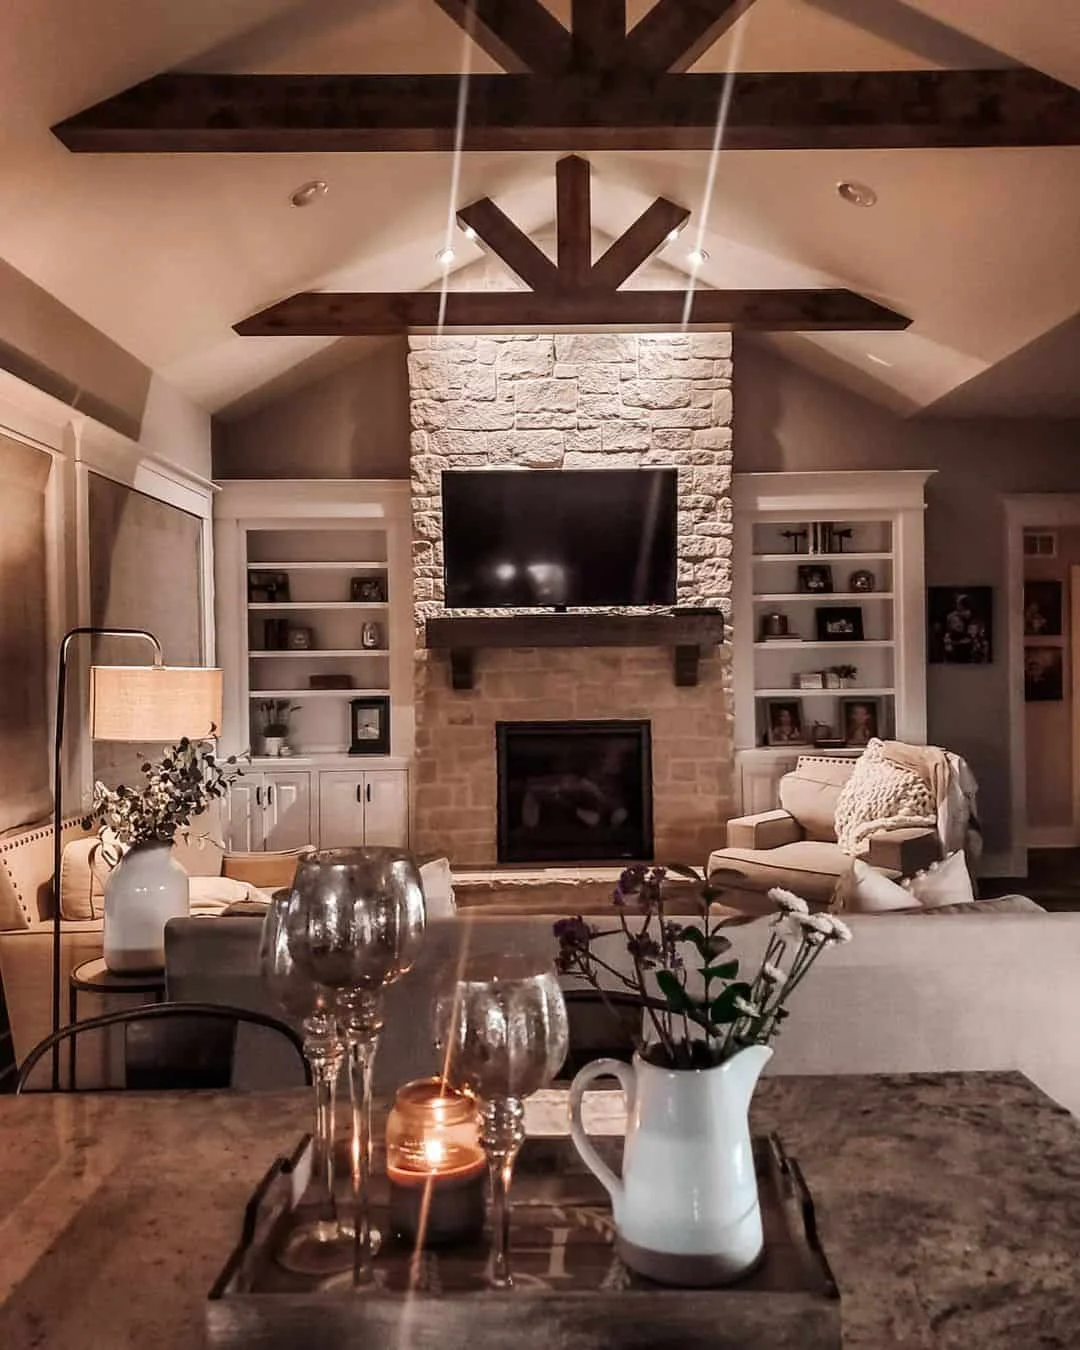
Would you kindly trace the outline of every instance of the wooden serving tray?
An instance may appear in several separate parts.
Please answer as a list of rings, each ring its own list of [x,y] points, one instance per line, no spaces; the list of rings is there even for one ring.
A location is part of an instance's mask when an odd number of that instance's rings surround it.
[[[362,1293],[318,1291],[315,1281],[285,1271],[272,1259],[278,1244],[304,1212],[299,1203],[310,1165],[310,1141],[304,1140],[290,1159],[280,1158],[260,1184],[246,1210],[241,1241],[210,1293],[206,1309],[207,1345],[214,1350],[290,1350],[301,1345],[327,1350],[375,1350],[402,1345],[415,1350],[661,1350],[840,1350],[840,1296],[817,1238],[812,1202],[799,1170],[774,1136],[753,1140],[765,1232],[765,1255],[759,1266],[739,1283],[716,1289],[672,1289],[630,1273],[614,1253],[609,1199],[566,1138],[529,1138],[519,1155],[512,1192],[511,1265],[517,1285],[506,1293],[486,1288],[487,1247],[477,1244],[414,1254],[411,1246],[387,1240],[376,1261],[377,1287]],[[372,1183],[376,1227],[385,1214],[386,1178],[379,1174]],[[617,1168],[623,1140],[599,1139],[597,1146]]]

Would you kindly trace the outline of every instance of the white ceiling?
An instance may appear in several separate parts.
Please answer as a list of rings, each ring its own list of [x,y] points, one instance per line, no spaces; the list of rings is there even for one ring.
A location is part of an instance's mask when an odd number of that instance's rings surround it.
[[[0,255],[211,411],[249,405],[252,393],[314,358],[329,345],[324,339],[237,338],[232,323],[290,293],[311,288],[415,289],[434,283],[452,206],[489,194],[526,229],[542,230],[553,218],[553,154],[471,154],[463,158],[453,201],[451,155],[86,156],[69,154],[49,133],[51,123],[161,70],[352,71],[496,70],[430,0],[93,0],[7,0],[0,13]],[[707,153],[593,154],[595,225],[606,234],[619,233],[656,194],[666,195],[694,209],[689,232],[665,256],[675,267],[699,233],[710,257],[701,278],[712,286],[848,286],[915,317],[909,333],[773,337],[782,350],[908,414],[949,398],[956,413],[1080,415],[1077,315],[1080,311],[1080,147],[1045,150],[738,153],[720,157],[709,201]],[[734,32],[702,59],[699,69],[888,69],[1026,62],[1080,86],[1080,5],[1072,0],[758,0]],[[881,200],[872,211],[848,207],[834,193],[841,178],[872,183]],[[329,180],[328,196],[303,211],[289,206],[289,192],[310,177]],[[1052,360],[1021,359],[1024,350],[1054,333]],[[465,267],[480,255],[457,234],[458,263]],[[630,0],[631,19],[648,9],[648,0]],[[549,0],[565,19],[570,0]]]

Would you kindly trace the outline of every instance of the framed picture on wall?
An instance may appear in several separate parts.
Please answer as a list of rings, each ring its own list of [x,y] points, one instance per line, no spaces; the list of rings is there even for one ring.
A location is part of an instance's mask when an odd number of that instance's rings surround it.
[[[1024,584],[1024,636],[1037,638],[1063,636],[1063,620],[1062,583],[1058,580],[1027,580]]]
[[[1064,688],[1063,667],[1063,647],[1037,646],[1025,646],[1024,657],[1025,685],[1025,702],[1062,701]]]
[[[931,586],[927,592],[928,661],[932,663],[959,664],[991,664],[993,657],[993,588],[989,586]]]

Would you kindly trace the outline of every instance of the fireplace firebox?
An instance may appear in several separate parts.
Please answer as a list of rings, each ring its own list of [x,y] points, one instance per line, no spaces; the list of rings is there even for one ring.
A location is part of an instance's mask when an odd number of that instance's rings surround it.
[[[498,802],[498,860],[505,863],[649,861],[653,851],[651,736],[648,720],[497,722]]]

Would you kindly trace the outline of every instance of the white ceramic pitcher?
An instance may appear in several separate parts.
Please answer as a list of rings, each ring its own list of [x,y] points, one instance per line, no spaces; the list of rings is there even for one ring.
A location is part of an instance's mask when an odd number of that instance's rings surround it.
[[[611,1195],[618,1253],[628,1267],[666,1284],[713,1286],[737,1279],[758,1261],[763,1249],[763,1234],[748,1120],[749,1103],[759,1075],[773,1053],[767,1046],[753,1045],[714,1068],[672,1070],[653,1066],[636,1056],[632,1066],[606,1058],[585,1066],[574,1078],[570,1091],[570,1132],[578,1153]],[[601,1158],[585,1133],[581,1113],[583,1093],[595,1079],[616,1076],[626,1097],[627,1119],[622,1178],[618,1177]]]

